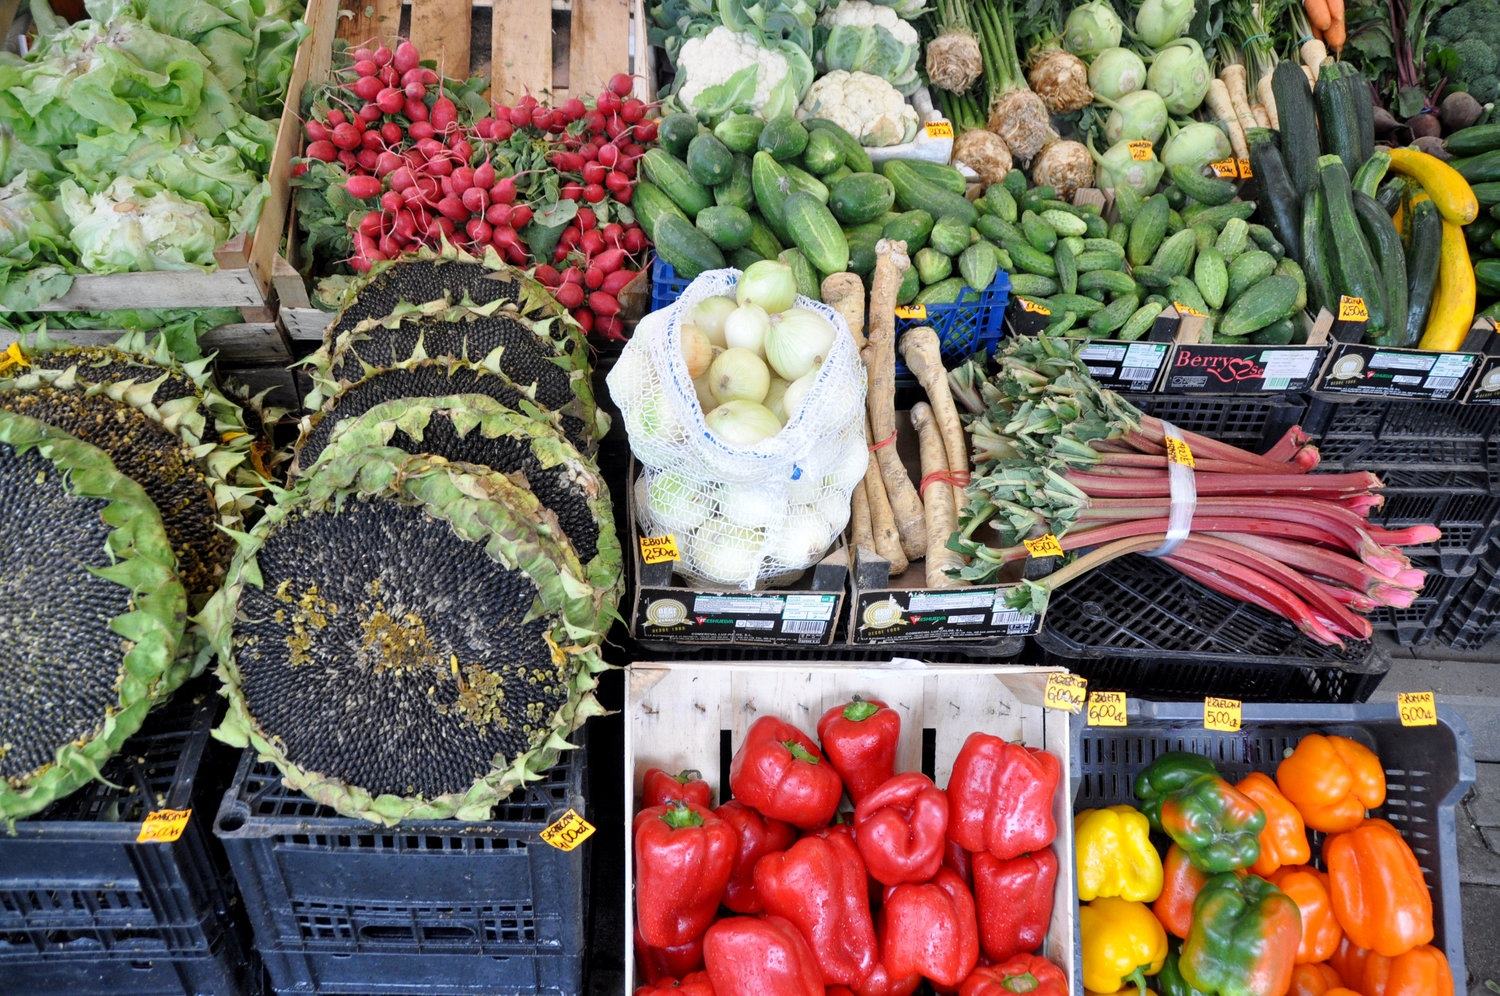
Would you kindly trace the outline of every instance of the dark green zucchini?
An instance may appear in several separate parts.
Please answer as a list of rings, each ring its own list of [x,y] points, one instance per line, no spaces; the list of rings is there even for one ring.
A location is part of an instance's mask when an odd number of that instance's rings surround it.
[[[1257,189],[1255,200],[1257,219],[1273,232],[1288,254],[1298,260],[1301,256],[1300,232],[1301,220],[1300,203],[1278,146],[1276,133],[1270,129],[1254,128],[1248,131],[1247,138],[1254,179]]]
[[[1408,227],[1407,267],[1408,271],[1408,309],[1402,335],[1398,337],[1397,345],[1407,347],[1415,346],[1419,342],[1430,313],[1436,288],[1442,236],[1442,220],[1431,200],[1422,200],[1411,206]]]
[[[1336,249],[1337,293],[1362,299],[1369,316],[1366,334],[1371,339],[1383,337],[1387,330],[1389,317],[1381,275],[1374,254],[1360,228],[1354,207],[1350,174],[1337,154],[1327,154],[1319,158],[1319,171],[1332,246]]]
[[[1370,86],[1354,63],[1347,61],[1343,81],[1349,92],[1349,101],[1354,111],[1356,124],[1356,146],[1358,161],[1355,167],[1351,168],[1351,175],[1371,157],[1374,147],[1374,129],[1373,116],[1374,94]]]
[[[1310,190],[1317,186],[1316,151],[1319,147],[1317,119],[1313,98],[1307,79],[1300,66],[1291,61],[1283,60],[1273,70],[1272,89],[1277,110],[1282,157],[1299,200],[1304,200]]]
[[[1482,153],[1449,163],[1471,184],[1500,181],[1500,149]]]
[[[1361,191],[1353,191],[1354,208],[1361,228],[1375,254],[1385,295],[1388,322],[1382,333],[1371,339],[1376,345],[1394,346],[1404,330],[1408,304],[1406,264],[1402,242],[1393,222],[1374,199]]]
[[[1341,62],[1325,62],[1321,68],[1315,90],[1324,153],[1338,155],[1347,173],[1352,175],[1362,163],[1359,153],[1359,124],[1351,90],[1344,82],[1348,64]],[[1321,175],[1321,161],[1318,169]]]
[[[1333,265],[1327,242],[1326,217],[1322,190],[1316,186],[1309,192],[1304,204],[1302,228],[1303,266],[1307,284],[1309,305],[1314,312],[1320,309],[1333,309],[1337,302],[1334,292]]]

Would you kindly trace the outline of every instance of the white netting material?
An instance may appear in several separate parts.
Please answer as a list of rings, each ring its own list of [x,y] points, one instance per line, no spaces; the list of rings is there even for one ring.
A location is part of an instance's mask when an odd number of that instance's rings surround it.
[[[844,320],[832,307],[799,295],[795,304],[828,318],[837,329],[834,344],[799,409],[778,434],[752,447],[732,447],[709,431],[681,350],[679,324],[698,302],[710,296],[734,296],[739,270],[723,269],[700,274],[673,305],[644,317],[606,381],[611,396],[622,412],[632,452],[643,468],[635,493],[640,527],[646,535],[675,534],[681,559],[677,568],[694,580],[749,590],[761,583],[782,580],[817,563],[842,533],[848,521],[852,489],[863,477],[869,457],[864,430],[865,370]]]

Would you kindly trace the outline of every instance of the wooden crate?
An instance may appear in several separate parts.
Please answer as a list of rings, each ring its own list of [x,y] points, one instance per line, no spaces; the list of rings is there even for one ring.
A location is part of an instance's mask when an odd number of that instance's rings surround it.
[[[644,100],[655,99],[655,65],[647,34],[648,20],[642,0],[405,0],[338,0],[337,37],[353,45],[386,42],[408,36],[417,46],[424,60],[434,60],[442,74],[454,78],[489,77],[491,99],[507,103],[528,92],[555,101],[596,94],[612,74],[628,68],[635,78],[635,95]],[[312,306],[306,288],[299,280],[283,277],[273,280],[280,304],[278,317],[290,341],[319,342],[333,315]],[[294,81],[293,93],[328,80],[331,53],[326,52],[310,74]],[[287,158],[299,153],[303,142],[299,120]],[[300,106],[300,99],[288,102],[288,109]],[[297,237],[294,225],[289,229],[294,245]]]
[[[204,352],[216,351],[227,361],[249,364],[284,361],[292,357],[284,332],[274,324],[276,316],[272,279],[280,261],[280,242],[287,223],[291,158],[300,148],[302,129],[295,99],[287,101],[280,117],[268,180],[270,192],[253,233],[237,236],[215,251],[218,268],[212,272],[166,271],[76,276],[68,293],[35,309],[40,314],[143,308],[237,308],[243,322],[219,327],[204,337]],[[289,82],[289,93],[298,95],[309,77],[325,78],[338,14],[338,0],[308,0],[306,18],[311,31],[298,48]],[[82,343],[110,342],[120,332],[55,330],[53,338]],[[17,6],[14,0],[0,0],[0,36],[9,27]]]
[[[897,770],[921,770],[926,739],[935,743],[932,775],[939,785],[945,785],[955,757],[970,732],[981,731],[1052,751],[1068,773],[1075,717],[1042,708],[1043,691],[1051,669],[989,665],[930,665],[898,659],[883,663],[793,662],[702,663],[689,661],[633,664],[626,674],[624,819],[627,827],[638,808],[643,773],[652,766],[670,771],[697,768],[723,799],[728,760],[754,721],[765,714],[784,718],[812,736],[823,711],[856,695],[881,699],[901,714],[903,723]],[[1058,835],[1052,846],[1060,859],[1052,919],[1042,953],[1066,971],[1072,992],[1083,992],[1074,949],[1076,897],[1072,836],[1074,788],[1064,783],[1053,802]],[[630,833],[625,834],[625,924],[633,924],[633,848]],[[632,992],[636,984],[630,929],[626,929],[625,992]]]

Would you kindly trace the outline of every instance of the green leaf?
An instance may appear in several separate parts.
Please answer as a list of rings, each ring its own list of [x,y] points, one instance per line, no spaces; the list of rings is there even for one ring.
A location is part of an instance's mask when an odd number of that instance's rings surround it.
[[[558,200],[537,212],[522,234],[534,259],[550,260],[563,232],[577,215],[578,205],[575,200]]]
[[[1396,106],[1397,116],[1404,119],[1422,113],[1427,105],[1427,94],[1418,87],[1402,87],[1397,94]]]

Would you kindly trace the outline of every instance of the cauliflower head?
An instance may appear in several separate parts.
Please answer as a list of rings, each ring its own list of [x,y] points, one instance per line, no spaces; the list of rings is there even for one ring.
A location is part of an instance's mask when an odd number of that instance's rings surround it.
[[[764,42],[751,33],[740,33],[720,25],[702,36],[683,42],[676,65],[680,80],[676,96],[685,109],[710,122],[736,111],[751,111],[768,118],[793,111],[813,80],[813,67],[806,53],[794,43],[776,41]]]
[[[854,136],[866,147],[882,147],[902,144],[914,139],[920,125],[919,115],[905,100],[900,92],[887,81],[870,73],[835,70],[818,79],[807,93],[798,112],[800,118],[823,118],[834,122]]]
[[[826,71],[839,70],[868,73],[886,80],[904,94],[913,93],[921,83],[916,67],[920,54],[920,40],[916,29],[898,16],[894,9],[864,0],[844,0],[840,4],[825,11],[818,23],[818,48],[820,67]]]

